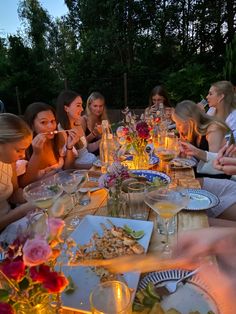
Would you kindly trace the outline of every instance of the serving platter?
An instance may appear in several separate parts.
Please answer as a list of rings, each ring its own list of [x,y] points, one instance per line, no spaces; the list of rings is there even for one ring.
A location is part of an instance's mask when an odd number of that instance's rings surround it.
[[[187,193],[189,196],[189,202],[185,210],[197,211],[209,209],[218,205],[219,203],[219,198],[215,195],[205,190],[199,189],[184,189]]]
[[[107,219],[108,219],[116,226],[122,227],[126,224],[132,229],[136,231],[144,230],[145,232],[144,236],[138,241],[144,248],[146,253],[148,248],[153,228],[153,222],[109,217],[86,215],[79,225],[73,232],[71,236],[77,244],[84,245],[89,243],[94,233],[96,232],[100,235],[104,234],[100,224],[102,223],[108,226]],[[64,274],[71,276],[77,288],[72,294],[62,293],[62,300],[64,308],[75,309],[85,313],[90,313],[89,296],[93,288],[100,283],[100,279],[91,267],[84,267],[78,266],[74,267],[64,266],[63,269]],[[126,273],[122,276],[124,280],[130,288],[136,291],[141,273],[135,272],[131,273]]]
[[[211,311],[215,314],[220,314],[219,306],[218,305],[211,295],[207,286],[201,279],[197,274],[190,279],[187,280],[187,282],[179,284],[177,289],[175,293],[164,296],[161,302],[161,305],[165,311],[171,308],[175,309],[182,314],[188,314],[192,312],[198,311],[200,313],[204,313],[206,314]],[[141,280],[139,285],[138,290],[145,289],[149,282],[152,282],[156,287],[161,286],[168,282],[172,281],[176,281],[184,276],[190,272],[189,270],[177,269],[171,269],[173,270],[168,270],[150,273]]]

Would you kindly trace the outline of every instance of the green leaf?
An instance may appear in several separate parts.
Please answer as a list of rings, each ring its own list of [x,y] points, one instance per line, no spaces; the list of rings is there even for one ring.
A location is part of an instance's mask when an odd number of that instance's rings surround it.
[[[24,278],[20,283],[19,281],[19,286],[20,290],[26,290],[29,286],[29,282],[27,278]]]
[[[76,290],[77,286],[75,285],[73,280],[71,276],[68,276],[67,278],[69,282],[68,286],[66,287],[64,291],[66,294],[70,294],[74,292]]]
[[[8,291],[4,289],[0,289],[0,299],[1,301],[5,301],[5,302],[9,300],[9,292]]]

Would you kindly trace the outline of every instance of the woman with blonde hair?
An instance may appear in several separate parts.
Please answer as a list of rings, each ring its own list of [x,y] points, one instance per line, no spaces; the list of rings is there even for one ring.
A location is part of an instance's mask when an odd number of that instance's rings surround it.
[[[86,114],[82,117],[81,122],[83,129],[85,133],[88,144],[88,150],[96,155],[99,155],[99,147],[102,131],[101,125],[102,121],[107,119],[107,115],[105,105],[105,99],[103,95],[98,92],[94,92],[92,93],[91,93],[87,100],[86,109]]]
[[[189,156],[195,156],[198,160],[207,161],[207,152],[217,153],[220,149],[225,143],[225,135],[231,132],[230,128],[222,121],[214,117],[209,116],[202,111],[197,104],[189,100],[185,100],[177,104],[172,117],[175,122],[181,138],[183,140],[181,144],[185,154]]]
[[[18,116],[8,113],[1,113],[0,116],[0,213],[1,217],[0,224],[0,231],[13,222],[18,220],[23,217],[32,209],[32,205],[27,203],[20,205],[13,209],[12,210],[8,201],[14,204],[16,204],[24,202],[21,191],[18,188],[16,172],[16,161],[25,157],[25,152],[32,140],[32,132],[28,125]]]
[[[233,133],[236,139],[236,110],[235,95],[235,91],[234,87],[231,82],[227,81],[219,81],[212,84],[209,90],[207,97],[208,104],[210,108],[207,113],[209,115],[214,116],[219,119],[223,120],[229,126]]]

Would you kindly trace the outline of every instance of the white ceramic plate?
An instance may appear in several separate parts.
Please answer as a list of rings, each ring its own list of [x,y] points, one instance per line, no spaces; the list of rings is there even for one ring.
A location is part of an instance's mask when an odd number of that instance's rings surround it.
[[[143,238],[138,241],[145,248],[145,252],[147,251],[149,244],[153,228],[153,222],[147,221],[136,220],[116,218],[99,216],[95,216],[87,215],[81,222],[77,228],[73,232],[71,236],[77,243],[83,245],[89,243],[90,240],[95,231],[102,235],[103,233],[100,223],[105,223],[108,227],[107,219],[109,218],[114,225],[123,227],[126,223],[130,227],[135,231],[144,230],[145,234]],[[66,276],[71,275],[75,284],[79,287],[71,294],[67,294],[63,293],[62,298],[63,305],[67,308],[74,308],[78,310],[90,313],[89,296],[93,288],[100,283],[99,277],[95,274],[90,267],[63,267],[63,271]],[[135,272],[131,273],[124,273],[124,279],[130,288],[134,289],[136,291],[140,277],[140,273]]]
[[[198,312],[206,314],[210,311],[213,311],[214,314],[220,314],[219,308],[215,301],[209,293],[209,289],[207,287],[197,275],[190,279],[184,284],[179,284],[177,289],[175,293],[163,297],[161,304],[165,311],[166,310],[173,308],[177,310],[182,314],[189,314],[189,312],[200,311]],[[160,286],[169,281],[176,281],[181,278],[185,275],[191,271],[186,270],[176,269],[174,270],[170,270],[155,272],[150,273],[142,279],[139,285],[139,289],[143,289],[147,287],[148,282],[153,282],[155,286]]]
[[[184,209],[194,211],[205,210],[213,207],[219,204],[219,198],[215,195],[205,190],[199,189],[185,189],[188,193],[190,197],[189,203],[188,206]]]

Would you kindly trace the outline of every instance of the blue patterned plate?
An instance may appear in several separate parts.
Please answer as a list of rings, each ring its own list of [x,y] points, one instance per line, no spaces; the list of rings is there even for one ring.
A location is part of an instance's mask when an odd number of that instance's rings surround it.
[[[199,189],[185,189],[185,190],[188,194],[190,198],[188,205],[185,209],[185,210],[189,210],[194,211],[204,210],[217,206],[219,203],[219,198],[215,195],[205,190]]]
[[[210,290],[206,283],[202,280],[200,276],[195,275],[184,284],[179,284],[177,289],[175,293],[165,296],[163,296],[163,300],[161,301],[161,305],[165,311],[166,310],[173,308],[177,310],[182,314],[188,314],[191,312],[197,311],[200,313],[207,313],[211,311],[216,314],[221,313],[221,304],[220,306],[216,303],[217,299],[214,292]],[[157,287],[162,285],[170,281],[176,281],[184,276],[190,272],[188,270],[176,269],[162,271],[152,272],[147,275],[140,281],[139,285],[138,290],[145,289],[150,281]]]
[[[152,182],[157,178],[165,184],[169,184],[171,181],[170,177],[164,173],[152,170],[130,170],[131,173],[138,176],[143,177],[144,177],[150,182]]]

